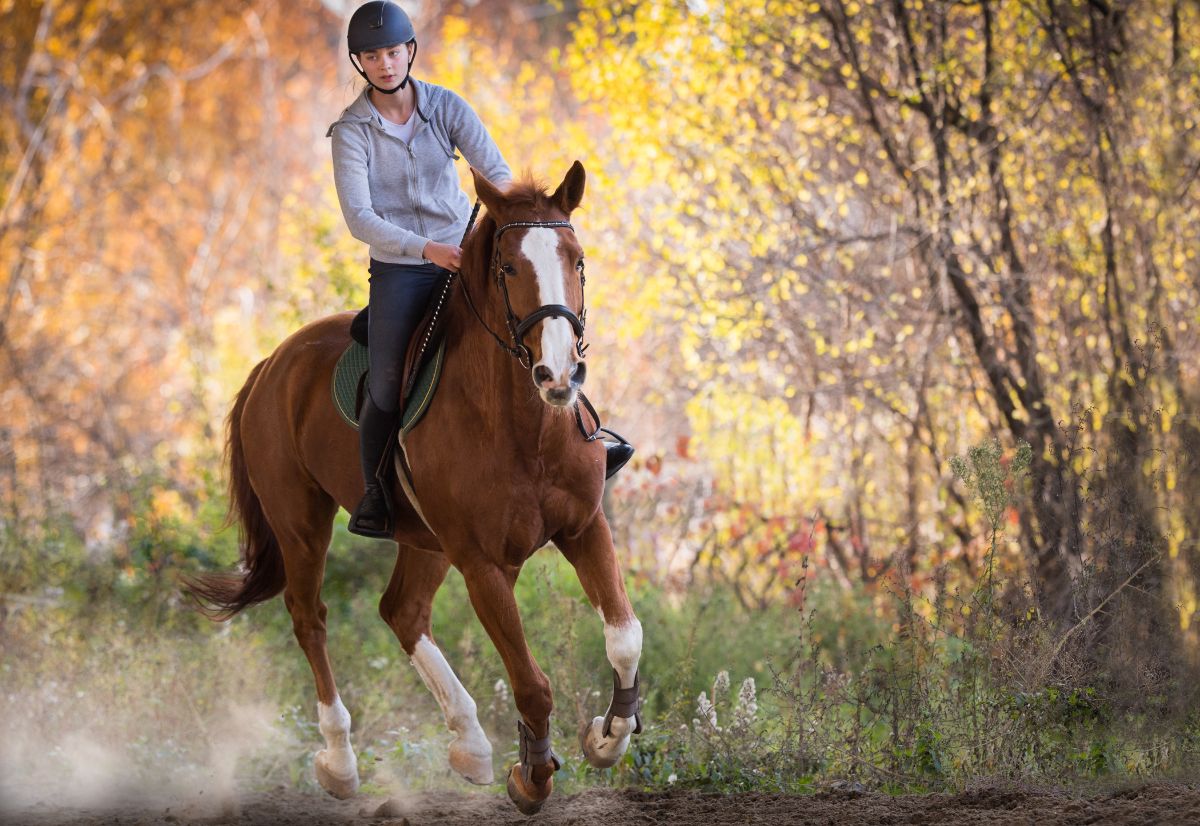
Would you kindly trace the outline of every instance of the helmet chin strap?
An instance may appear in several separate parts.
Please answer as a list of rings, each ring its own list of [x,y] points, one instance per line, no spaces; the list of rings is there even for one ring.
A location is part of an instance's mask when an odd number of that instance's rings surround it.
[[[412,58],[410,58],[404,79],[396,86],[390,89],[386,89],[373,84],[352,52],[350,56],[352,64],[358,72],[371,87],[383,94],[389,95],[394,94],[405,88],[409,81],[411,76],[411,69],[416,57],[418,46],[418,42],[414,39],[412,42],[414,48]]]
[[[378,86],[372,83],[368,82],[375,90],[383,94],[390,95],[397,93],[407,85],[409,78],[409,74],[406,74],[405,78],[395,87],[391,89],[387,89]]]

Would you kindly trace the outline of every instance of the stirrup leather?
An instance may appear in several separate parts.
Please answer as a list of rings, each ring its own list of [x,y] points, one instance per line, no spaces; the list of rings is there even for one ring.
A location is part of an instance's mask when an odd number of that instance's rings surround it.
[[[549,762],[553,763],[554,771],[558,771],[562,765],[561,761],[551,747],[551,737],[549,733],[545,738],[535,739],[530,730],[521,719],[517,723],[519,738],[519,760],[523,779],[527,785],[532,784],[531,773],[534,762],[539,765]]]
[[[639,678],[640,672],[636,672],[632,686],[628,688],[621,688],[619,673],[614,669],[614,687],[612,700],[604,718],[602,733],[604,737],[610,737],[612,720],[616,717],[628,718],[632,717],[635,721],[634,734],[642,734],[643,728],[640,713],[641,702],[639,697],[640,683]]]

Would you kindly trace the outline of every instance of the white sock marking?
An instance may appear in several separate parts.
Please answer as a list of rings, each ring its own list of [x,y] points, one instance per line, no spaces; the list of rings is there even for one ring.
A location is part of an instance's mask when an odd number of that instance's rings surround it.
[[[319,753],[318,757],[331,772],[341,778],[353,777],[357,785],[357,767],[355,754],[350,741],[351,719],[349,713],[337,695],[332,704],[318,703],[319,728],[326,741],[327,749]]]
[[[558,251],[560,242],[559,233],[554,228],[536,227],[527,230],[521,244],[521,253],[531,262],[538,281],[540,305],[568,305],[563,282],[563,264]],[[542,320],[541,361],[551,372],[554,377],[565,380],[573,366],[574,338],[570,323],[564,318],[555,317]]]
[[[620,625],[613,625],[605,621],[604,629],[607,657],[619,676],[621,687],[627,688],[632,686],[637,671],[642,645],[642,627],[639,620],[633,619]],[[589,760],[594,766],[602,768],[614,765],[626,752],[635,724],[634,718],[614,717],[611,723],[610,736],[604,737],[604,717],[595,717],[587,734]]]
[[[440,651],[427,636],[422,635],[416,645],[411,660],[425,684],[434,696],[443,712],[448,728],[458,736],[450,745],[450,761],[453,768],[469,780],[476,783],[490,783],[492,775],[491,759],[492,747],[478,721],[476,704],[458,679]]]
[[[349,738],[351,727],[351,719],[348,711],[338,696],[335,696],[333,704],[318,703],[319,725],[320,730],[330,747],[349,743]]]
[[[642,648],[642,626],[638,619],[634,618],[627,623],[619,626],[605,624],[606,652],[609,660],[620,676],[622,687],[631,687],[637,670]]]

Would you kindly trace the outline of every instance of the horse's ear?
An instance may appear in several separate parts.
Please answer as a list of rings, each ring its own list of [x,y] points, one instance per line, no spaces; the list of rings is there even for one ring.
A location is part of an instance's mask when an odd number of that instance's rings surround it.
[[[584,193],[586,176],[584,167],[577,159],[573,164],[562,182],[552,196],[552,200],[565,213],[569,215],[577,208],[581,201]]]
[[[482,174],[472,167],[471,172],[477,197],[492,215],[498,214],[498,206],[502,203],[503,197],[499,189]]]

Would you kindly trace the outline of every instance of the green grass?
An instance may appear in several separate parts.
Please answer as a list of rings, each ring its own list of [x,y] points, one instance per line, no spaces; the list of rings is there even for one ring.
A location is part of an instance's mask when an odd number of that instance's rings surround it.
[[[701,587],[680,595],[640,584],[630,592],[645,633],[641,667],[646,728],[619,766],[599,772],[582,764],[575,735],[580,721],[605,712],[611,681],[601,624],[568,564],[555,551],[543,550],[530,559],[515,590],[531,648],[555,690],[555,746],[566,762],[556,781],[561,792],[602,784],[802,792],[840,781],[896,792],[958,789],[985,778],[1068,784],[1165,777],[1193,765],[1200,747],[1198,720],[1151,711],[1113,707],[1102,673],[1083,677],[1048,668],[1041,682],[1029,680],[1053,639],[1028,627],[1014,630],[995,619],[939,626],[918,598],[899,591],[880,608],[878,594],[845,590],[819,578],[808,586],[806,614],[784,606],[749,614],[724,590]],[[265,788],[281,783],[315,792],[311,755],[320,746],[312,676],[280,599],[255,607],[228,623],[215,626],[189,609],[174,586],[177,573],[233,563],[235,532],[148,521],[134,534],[127,557],[92,562],[64,528],[41,527],[35,536],[3,537],[6,619],[0,630],[0,713],[15,723],[3,757],[35,778],[82,772],[79,754],[99,754],[129,777],[161,785],[230,782],[244,788]],[[361,541],[338,528],[330,555],[324,597],[329,607],[329,648],[341,694],[354,719],[354,741],[367,790],[469,788],[446,767],[443,716],[376,609],[395,555],[387,544]],[[453,570],[435,600],[433,633],[478,705],[481,721],[496,748],[498,779],[515,757],[517,715],[501,662],[470,608],[462,578]],[[977,591],[960,598],[947,615],[962,617],[964,605],[984,606]],[[715,710],[716,728],[697,709],[702,691]],[[752,714],[743,687],[749,677],[757,688]],[[1160,708],[1179,687],[1163,682]],[[199,524],[216,524],[211,512]]]

